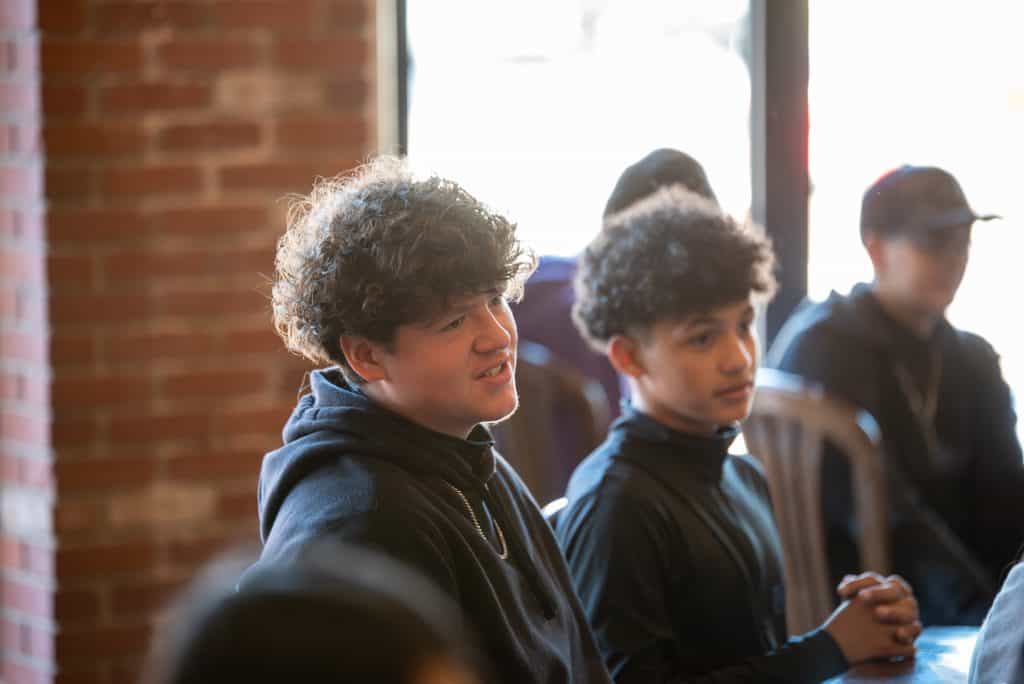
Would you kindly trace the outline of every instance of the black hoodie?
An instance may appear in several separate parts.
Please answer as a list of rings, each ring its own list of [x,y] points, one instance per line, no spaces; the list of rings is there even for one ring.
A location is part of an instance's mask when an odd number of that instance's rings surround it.
[[[426,575],[457,601],[501,682],[521,683],[609,682],[553,534],[521,480],[494,450],[488,432],[478,425],[467,440],[436,433],[380,407],[347,385],[337,368],[312,373],[311,393],[302,397],[284,429],[284,447],[266,455],[261,471],[258,500],[264,560],[295,556],[299,549],[326,537],[365,545],[390,554]]]
[[[786,323],[773,344],[765,364],[821,382],[825,390],[870,412],[880,425],[889,477],[890,523],[893,569],[913,584],[923,624],[979,624],[1006,569],[1024,538],[1024,469],[1011,396],[1000,370],[998,356],[983,338],[955,329],[943,318],[928,339],[919,338],[885,312],[867,284],[861,284],[848,297],[833,293],[827,301],[803,307]],[[823,469],[823,506],[826,516],[828,550],[833,579],[859,570],[854,512],[846,462],[828,449]],[[911,408],[933,381],[935,367],[940,369],[934,429]],[[908,397],[907,383],[917,391]]]

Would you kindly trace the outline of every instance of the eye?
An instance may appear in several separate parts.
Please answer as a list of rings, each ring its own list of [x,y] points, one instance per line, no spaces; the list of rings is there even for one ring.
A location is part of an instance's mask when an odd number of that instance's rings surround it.
[[[455,319],[447,324],[441,328],[441,332],[445,332],[455,330],[462,326],[465,320],[465,316],[464,315]]]
[[[501,306],[505,303],[506,299],[503,294],[497,294],[492,297],[489,304],[493,307],[497,306]]]
[[[748,334],[752,331],[753,327],[753,320],[741,321],[739,325],[739,329],[743,334]]]
[[[710,346],[713,340],[714,335],[710,332],[704,332],[694,335],[687,339],[687,344],[699,348],[705,348]]]

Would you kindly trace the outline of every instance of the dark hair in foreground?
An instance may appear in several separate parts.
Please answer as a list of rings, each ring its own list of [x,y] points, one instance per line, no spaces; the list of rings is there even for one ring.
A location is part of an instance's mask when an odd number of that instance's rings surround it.
[[[243,574],[241,562],[215,565],[176,600],[164,629],[156,635],[144,682],[151,684],[208,684],[214,682],[244,682],[248,684],[279,684],[291,682],[410,684],[428,668],[442,663],[467,674],[479,668],[468,648],[456,610],[424,579],[390,559],[364,549],[332,544],[294,562],[258,563]]]
[[[343,333],[390,345],[399,325],[427,320],[444,308],[451,299],[503,287],[510,298],[518,299],[522,284],[535,267],[535,256],[517,240],[515,224],[485,206],[456,183],[436,176],[417,179],[404,159],[381,156],[357,168],[349,175],[318,181],[309,196],[295,199],[290,207],[287,229],[278,242],[272,300],[275,327],[289,349],[318,363],[338,363],[349,382],[362,382],[344,359],[339,340]]]
[[[660,320],[679,320],[740,301],[752,294],[765,300],[773,296],[777,284],[773,274],[775,260],[770,241],[758,226],[738,223],[710,201],[678,186],[663,188],[608,219],[599,235],[589,244],[582,255],[576,279],[576,300],[572,318],[586,339],[599,351],[615,335],[642,334]]]

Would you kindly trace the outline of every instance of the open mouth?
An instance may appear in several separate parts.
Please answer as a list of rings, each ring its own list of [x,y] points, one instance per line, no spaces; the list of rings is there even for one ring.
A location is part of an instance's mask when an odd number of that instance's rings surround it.
[[[506,371],[509,367],[509,362],[505,360],[481,373],[476,377],[481,378],[496,378]]]

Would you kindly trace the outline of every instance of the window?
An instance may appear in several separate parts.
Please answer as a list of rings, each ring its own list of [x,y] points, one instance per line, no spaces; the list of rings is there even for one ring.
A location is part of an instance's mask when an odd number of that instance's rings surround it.
[[[675,147],[695,156],[704,166],[724,208],[742,217],[750,203],[749,75],[743,55],[747,43],[747,0],[520,0],[514,3],[491,0],[408,0],[407,14],[410,60],[408,143],[412,164],[456,179],[469,190],[519,223],[522,236],[540,253],[570,255],[581,249],[599,227],[603,206],[619,174],[628,165],[657,147]]]

